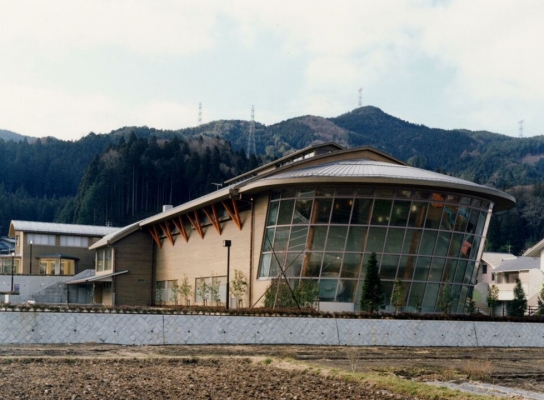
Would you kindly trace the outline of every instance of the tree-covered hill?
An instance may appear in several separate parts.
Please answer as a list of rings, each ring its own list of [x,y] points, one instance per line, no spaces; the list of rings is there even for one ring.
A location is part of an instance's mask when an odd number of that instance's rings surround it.
[[[147,127],[124,127],[106,134],[91,133],[77,141],[64,141],[52,138],[30,139],[19,135],[7,140],[0,138],[0,156],[3,162],[0,172],[0,228],[4,234],[11,219],[21,219],[101,224],[108,221],[120,226],[158,211],[164,203],[178,204],[213,190],[212,182],[224,180],[255,166],[259,161],[257,157],[245,157],[250,121],[220,120],[195,127],[177,130],[163,130]],[[521,199],[516,209],[496,218],[491,228],[491,249],[511,244],[517,252],[540,239],[540,231],[544,236],[544,205],[538,199],[542,191],[538,184],[544,182],[544,137],[516,138],[484,131],[444,130],[406,122],[371,106],[356,109],[334,118],[306,115],[267,126],[255,121],[256,148],[259,158],[266,162],[312,144],[333,141],[348,147],[367,145],[373,146],[415,166],[445,173],[511,191]],[[517,226],[511,233],[505,230]]]
[[[35,139],[7,130],[0,129],[0,139],[16,141],[22,141],[26,138],[31,139]]]

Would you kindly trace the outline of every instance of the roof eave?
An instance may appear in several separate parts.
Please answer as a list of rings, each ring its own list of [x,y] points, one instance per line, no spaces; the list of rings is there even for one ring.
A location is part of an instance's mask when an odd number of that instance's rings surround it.
[[[497,190],[483,186],[474,186],[459,184],[452,182],[440,182],[401,178],[389,177],[341,177],[319,176],[309,176],[305,177],[277,179],[259,180],[249,183],[239,189],[241,193],[252,193],[260,191],[264,189],[271,189],[291,185],[310,184],[308,183],[317,184],[347,183],[357,183],[390,184],[398,186],[415,186],[435,190],[438,184],[441,189],[454,189],[463,193],[475,194],[492,201],[495,205],[494,212],[506,210],[512,208],[516,203],[515,198],[507,193],[497,191]]]

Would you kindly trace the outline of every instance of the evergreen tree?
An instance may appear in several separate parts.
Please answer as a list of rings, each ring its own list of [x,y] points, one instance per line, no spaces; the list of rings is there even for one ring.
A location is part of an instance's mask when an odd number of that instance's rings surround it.
[[[543,314],[544,316],[544,284],[543,282],[538,298],[538,307],[537,314],[542,316]]]
[[[514,316],[523,317],[527,309],[527,301],[525,293],[522,287],[520,279],[516,279],[516,285],[513,290],[514,294],[514,299],[508,303],[508,311],[509,315]]]
[[[368,261],[367,270],[363,284],[363,285],[360,303],[360,310],[367,311],[373,313],[379,309],[383,302],[383,290],[378,270],[378,265],[376,255],[373,251]]]
[[[499,295],[499,290],[497,286],[496,285],[492,285],[489,289],[486,300],[487,300],[487,304],[489,309],[489,314],[492,315],[494,314],[494,309],[497,305],[499,301],[498,297]]]

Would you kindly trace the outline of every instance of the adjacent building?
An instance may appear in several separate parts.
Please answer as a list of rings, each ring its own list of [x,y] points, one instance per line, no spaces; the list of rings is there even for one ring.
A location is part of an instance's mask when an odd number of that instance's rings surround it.
[[[508,303],[514,299],[514,294],[513,290],[516,285],[516,280],[519,279],[527,299],[527,303],[529,312],[536,310],[540,293],[544,283],[544,239],[524,253],[520,258],[507,253],[484,253],[482,259],[482,266],[480,274],[481,278],[475,288],[475,300],[482,311],[489,312],[487,305],[487,295],[491,286],[495,285],[499,291],[498,296],[499,303],[494,311],[497,315],[507,314],[508,310]]]
[[[513,208],[516,199],[502,191],[445,175],[412,167],[378,150],[368,147],[346,149],[332,142],[304,149],[228,181],[225,186],[205,196],[175,207],[110,234],[90,246],[95,252],[95,301],[109,305],[141,305],[178,301],[176,288],[186,277],[193,289],[191,300],[197,303],[202,301],[201,293],[195,289],[205,283],[220,282],[219,299],[224,302],[228,261],[232,278],[234,270],[240,270],[247,279],[247,291],[242,300],[244,306],[261,305],[263,293],[281,275],[293,288],[305,282],[318,286],[320,309],[331,311],[357,310],[368,259],[372,252],[377,254],[385,295],[384,309],[391,310],[390,298],[395,280],[400,279],[403,285],[406,309],[435,312],[440,291],[446,285],[451,285],[455,300],[452,310],[463,313],[467,297],[472,294],[492,212]],[[230,249],[224,247],[224,240],[232,241]]]

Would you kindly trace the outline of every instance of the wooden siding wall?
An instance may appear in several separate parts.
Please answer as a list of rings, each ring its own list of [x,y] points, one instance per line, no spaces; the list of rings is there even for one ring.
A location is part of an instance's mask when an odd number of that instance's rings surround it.
[[[118,241],[114,246],[115,250],[114,259],[115,264],[114,271],[117,272],[129,270],[129,272],[115,277],[115,305],[151,305],[152,299],[152,263],[153,241],[150,235],[146,232],[142,231],[138,231]]]
[[[175,243],[173,247],[167,239],[163,239],[162,250],[154,244],[156,257],[157,281],[177,280],[180,285],[186,275],[194,291],[190,302],[194,305],[195,293],[195,280],[200,277],[221,276],[226,276],[227,250],[223,245],[223,240],[232,240],[232,245],[230,251],[230,271],[231,283],[234,278],[234,270],[241,270],[249,282],[250,274],[250,256],[252,225],[250,210],[240,213],[243,226],[241,232],[231,219],[221,223],[222,232],[220,236],[212,225],[203,226],[204,236],[202,240],[194,229],[188,231],[189,239],[187,243],[180,235],[175,236]],[[255,215],[253,237],[253,276],[252,283],[253,291],[252,300],[256,300],[268,286],[268,282],[255,282],[263,238],[268,201],[268,195],[255,199],[254,208]],[[243,301],[244,308],[249,305],[249,293],[246,292]]]

